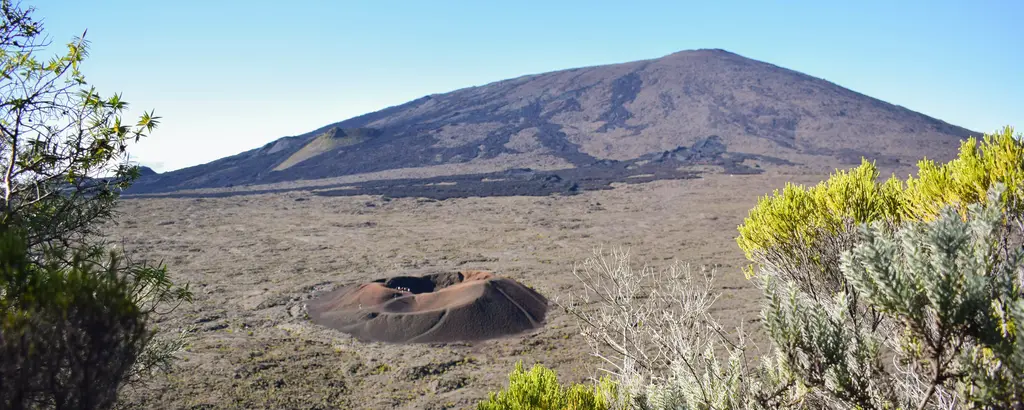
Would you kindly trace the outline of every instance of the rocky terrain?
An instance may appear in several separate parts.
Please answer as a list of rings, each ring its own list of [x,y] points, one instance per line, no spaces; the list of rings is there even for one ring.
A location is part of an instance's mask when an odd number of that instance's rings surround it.
[[[783,165],[758,175],[707,174],[702,177],[628,184],[571,195],[470,197],[439,200],[423,198],[391,198],[373,195],[324,196],[301,190],[271,193],[192,198],[129,198],[120,205],[122,220],[110,233],[134,259],[166,262],[172,279],[192,285],[196,302],[180,307],[158,326],[169,334],[187,331],[191,342],[169,377],[156,376],[150,388],[125,392],[127,408],[207,409],[465,409],[504,385],[515,362],[540,363],[557,370],[562,381],[583,381],[601,374],[574,320],[556,305],[582,289],[572,274],[573,267],[598,249],[629,248],[635,264],[665,268],[675,261],[717,268],[716,289],[722,294],[712,311],[729,330],[739,325],[755,333],[761,296],[740,270],[746,263],[734,240],[738,224],[760,196],[788,182],[813,183],[824,176]],[[397,344],[361,341],[345,333],[313,323],[303,312],[308,302],[342,286],[413,272],[485,269],[532,287],[551,301],[544,327],[526,334],[474,343]]]

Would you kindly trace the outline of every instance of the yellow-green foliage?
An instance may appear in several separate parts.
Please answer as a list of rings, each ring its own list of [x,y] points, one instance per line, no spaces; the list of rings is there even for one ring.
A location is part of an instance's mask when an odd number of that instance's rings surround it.
[[[761,199],[739,228],[740,235],[736,240],[749,258],[754,251],[786,244],[797,245],[809,245],[825,234],[834,234],[846,228],[849,223],[867,223],[879,220],[898,223],[902,214],[904,200],[902,183],[894,177],[882,183],[878,183],[879,172],[873,163],[863,161],[860,166],[849,171],[838,171],[827,180],[809,188],[788,183],[781,193],[777,190]]]
[[[589,387],[577,383],[567,387],[560,385],[555,372],[540,365],[533,366],[529,371],[525,371],[520,360],[509,377],[509,385],[504,391],[489,394],[489,399],[478,404],[477,410],[607,410],[617,397],[616,385],[609,379],[603,378],[597,386]]]
[[[755,252],[773,249],[787,255],[788,250],[809,245],[827,235],[833,235],[855,224],[883,221],[895,227],[907,220],[927,220],[936,216],[943,205],[956,204],[964,209],[968,205],[985,201],[988,189],[997,181],[1008,186],[1003,203],[1013,208],[1008,210],[1011,215],[1020,215],[1024,208],[1024,145],[1019,136],[1014,139],[1013,128],[1007,127],[997,134],[985,136],[981,142],[972,137],[962,143],[959,156],[949,163],[938,165],[930,160],[920,160],[918,178],[909,177],[905,184],[894,176],[883,182],[879,181],[877,167],[866,161],[848,172],[838,171],[827,180],[811,188],[789,184],[782,190],[760,199],[739,228],[738,244],[750,260]]]
[[[970,204],[986,202],[988,189],[997,181],[1005,185],[1006,191],[1003,197],[1003,206],[1009,206],[1006,210],[1009,215],[1021,215],[1024,211],[1022,200],[1024,196],[1024,145],[1019,134],[1014,138],[1013,128],[1007,127],[1000,132],[993,135],[986,135],[981,142],[972,137],[962,144],[957,158],[943,165],[938,165],[930,160],[923,160],[919,162],[918,178],[911,178],[907,180],[908,212],[925,221],[934,219],[943,205],[950,204],[955,205],[963,213]]]

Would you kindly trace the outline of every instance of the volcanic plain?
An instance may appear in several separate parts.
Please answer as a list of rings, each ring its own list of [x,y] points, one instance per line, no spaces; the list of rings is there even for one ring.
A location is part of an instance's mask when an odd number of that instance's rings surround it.
[[[507,383],[507,375],[517,361],[542,364],[556,370],[563,382],[582,381],[602,375],[573,319],[554,304],[581,290],[572,273],[573,267],[599,250],[628,249],[636,266],[666,267],[675,261],[715,268],[720,296],[713,313],[729,328],[740,326],[755,332],[761,295],[741,273],[745,258],[735,244],[736,228],[759,197],[790,182],[813,184],[828,176],[827,168],[779,166],[758,175],[737,175],[709,172],[690,178],[627,184],[569,195],[502,196],[437,199],[373,195],[335,196],[299,189],[280,192],[199,197],[127,198],[121,203],[122,222],[109,231],[134,258],[165,262],[176,282],[191,284],[196,300],[177,309],[158,325],[168,333],[188,331],[190,343],[170,375],[155,377],[150,387],[124,393],[131,408],[264,408],[441,409],[470,407]],[[536,331],[488,341],[433,344],[396,344],[362,341],[309,321],[304,305],[315,296],[345,285],[399,273],[485,269],[532,287],[552,301],[545,326]],[[909,169],[885,170],[905,177]]]

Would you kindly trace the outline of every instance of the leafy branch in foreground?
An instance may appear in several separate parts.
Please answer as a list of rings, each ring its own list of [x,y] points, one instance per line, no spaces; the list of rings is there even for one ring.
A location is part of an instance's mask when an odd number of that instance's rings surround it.
[[[147,111],[134,121],[125,118],[129,105],[119,94],[103,95],[87,83],[80,67],[88,55],[88,44],[83,35],[67,44],[65,53],[44,60],[37,56],[50,44],[32,10],[7,0],[0,0],[0,241],[3,247],[0,262],[0,352],[3,356],[0,372],[0,402],[7,408],[108,408],[115,403],[119,389],[127,383],[143,382],[151,370],[167,369],[184,340],[157,337],[154,322],[170,308],[192,300],[188,288],[172,284],[164,267],[138,263],[114,251],[102,235],[106,225],[117,221],[116,205],[119,194],[139,176],[138,168],[129,161],[128,147],[153,131],[160,119]]]

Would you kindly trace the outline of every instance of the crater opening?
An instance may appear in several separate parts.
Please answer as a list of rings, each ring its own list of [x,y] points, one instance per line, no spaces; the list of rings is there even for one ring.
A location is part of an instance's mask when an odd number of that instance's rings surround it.
[[[362,340],[398,343],[426,343],[482,340],[512,335],[542,327],[549,302],[541,294],[509,278],[499,277],[488,271],[459,271],[455,272],[442,272],[419,276],[400,275],[344,286],[314,299],[307,304],[308,314],[314,323],[341,331]]]
[[[464,281],[465,277],[462,272],[446,272],[444,273],[438,273],[421,276],[398,276],[374,280],[373,283],[381,283],[388,288],[415,294],[429,293]]]

